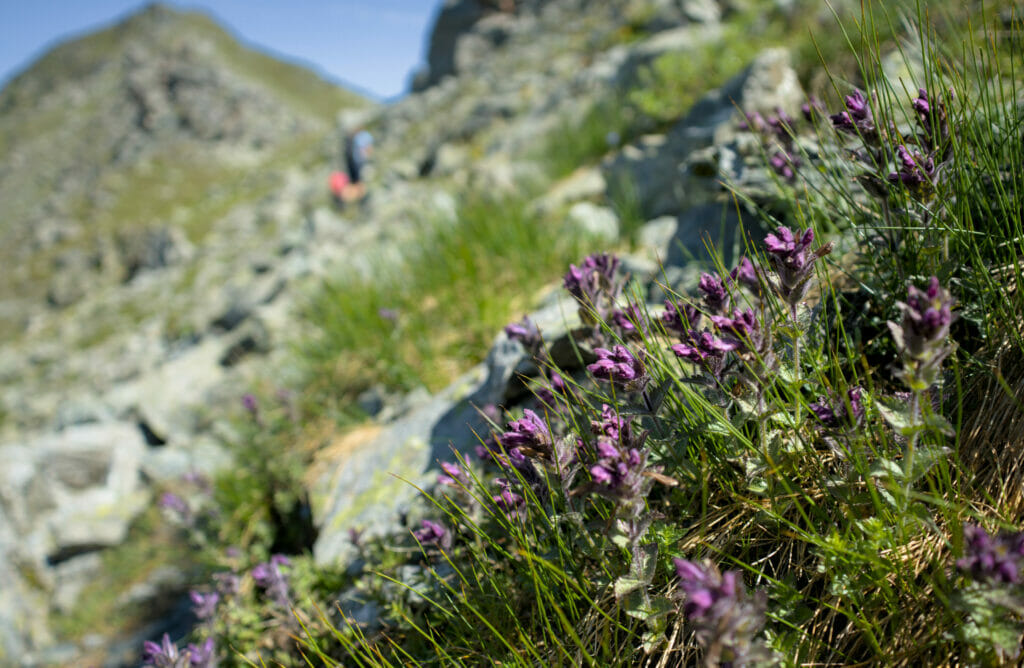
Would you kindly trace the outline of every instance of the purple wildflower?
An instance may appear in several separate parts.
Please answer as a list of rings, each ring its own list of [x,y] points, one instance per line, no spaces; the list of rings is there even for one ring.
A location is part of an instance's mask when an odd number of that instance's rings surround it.
[[[145,641],[143,645],[143,656],[149,666],[153,668],[186,668],[189,662],[188,655],[179,651],[175,643],[171,642],[169,635],[165,633],[160,644],[150,641]]]
[[[896,373],[915,391],[932,386],[938,379],[942,362],[954,349],[946,343],[950,326],[955,318],[951,311],[953,300],[948,291],[941,287],[937,278],[933,276],[927,289],[922,290],[912,285],[908,287],[908,298],[906,303],[898,302],[899,307],[904,314],[900,324],[891,321],[887,323],[902,357],[904,368]]]
[[[600,421],[591,421],[591,430],[595,434],[604,436],[618,443],[624,436],[627,441],[630,437],[630,427],[628,421],[618,416],[613,408],[607,404],[602,404],[602,413]]]
[[[254,395],[250,393],[246,393],[241,399],[243,407],[254,419],[258,419],[259,413],[259,406],[258,401]]]
[[[591,322],[595,314],[599,320],[605,320],[609,309],[621,289],[621,285],[617,281],[615,276],[620,262],[616,256],[603,253],[586,257],[579,268],[572,264],[564,279],[564,286],[580,305],[581,317]]]
[[[695,628],[697,640],[705,651],[705,665],[728,665],[733,666],[754,665],[769,658],[766,649],[753,638],[763,626],[767,600],[764,592],[758,592],[752,597],[747,596],[740,573],[732,570],[722,574],[712,565],[703,566],[675,557],[674,562],[682,591],[683,612]]]
[[[599,359],[586,367],[596,378],[624,386],[627,391],[631,391],[642,388],[646,384],[648,377],[643,362],[625,347],[617,344],[612,350],[597,347],[594,351]]]
[[[830,243],[809,254],[808,249],[814,238],[813,230],[808,228],[798,237],[787,227],[779,226],[774,234],[768,234],[764,240],[778,279],[777,289],[780,295],[794,313],[797,305],[805,297],[809,287],[809,280],[813,273],[813,265],[816,260],[831,252],[833,245]]]
[[[543,342],[540,331],[536,324],[528,316],[524,316],[521,321],[507,325],[504,330],[510,340],[517,341],[528,351],[535,354],[540,350]]]
[[[982,527],[967,523],[963,528],[964,538],[964,557],[956,562],[958,569],[967,572],[974,580],[1013,584],[1020,581],[1020,561],[1024,556],[1024,534],[1001,534],[993,538]]]
[[[597,445],[598,462],[589,468],[592,477],[597,485],[594,489],[598,494],[614,500],[636,500],[645,496],[650,486],[650,479],[643,474],[646,467],[647,455],[646,449],[634,447],[618,446],[608,438],[598,438]]]
[[[760,324],[754,311],[749,308],[743,311],[734,310],[733,317],[723,316],[712,316],[711,320],[719,329],[723,335],[721,343],[711,342],[714,346],[723,351],[730,349],[735,349],[744,352],[761,352],[765,341],[764,337],[761,332]]]
[[[236,595],[240,590],[241,583],[238,574],[230,571],[216,573],[212,577],[215,582],[218,593],[225,598]]]
[[[860,424],[863,420],[865,413],[862,395],[864,390],[858,386],[852,386],[847,392],[846,401],[819,397],[818,402],[813,402],[808,406],[825,428],[834,429],[849,425],[851,421],[855,424]]]
[[[767,123],[774,135],[784,142],[793,138],[794,133],[793,129],[794,125],[794,119],[782,109],[776,106],[776,115],[771,116],[767,119]]]
[[[769,164],[776,173],[787,181],[791,182],[795,180],[796,175],[795,168],[799,167],[801,163],[798,157],[787,152],[777,151],[769,158]]]
[[[923,290],[912,285],[908,286],[908,297],[906,302],[897,302],[903,314],[901,325],[889,324],[902,354],[916,360],[931,359],[940,350],[955,317],[951,311],[953,300],[948,291],[941,287],[937,277],[932,276],[927,288]]]
[[[425,519],[420,522],[422,528],[413,532],[414,538],[422,545],[435,545],[445,550],[451,547],[452,539],[451,535],[447,528],[440,523]]]
[[[694,307],[686,303],[681,312],[675,302],[670,299],[665,299],[665,306],[666,309],[662,316],[662,321],[667,329],[683,334],[690,329],[698,326],[701,318],[701,313]]]
[[[912,188],[934,181],[936,170],[933,158],[929,156],[923,156],[917,151],[911,152],[903,145],[899,145],[896,150],[900,165],[900,170],[889,173],[888,180],[894,183],[898,182]]]
[[[756,111],[745,113],[745,121],[741,121],[739,128],[749,130],[759,133],[764,131],[766,127],[766,122],[762,115]]]
[[[290,607],[289,589],[287,579],[280,567],[290,565],[290,561],[282,555],[273,555],[269,562],[257,564],[250,572],[256,584],[265,590],[270,599],[280,606],[286,608]]]
[[[706,330],[700,333],[690,330],[688,342],[672,345],[671,349],[676,356],[710,369],[708,361],[722,358],[725,353],[739,347],[739,343],[733,340],[724,340],[716,337]]]
[[[215,640],[211,637],[205,640],[201,646],[190,643],[186,649],[186,653],[190,662],[191,668],[214,668],[216,665]]]
[[[807,101],[801,105],[801,113],[808,122],[814,122],[815,117],[824,113],[824,106],[821,100],[815,96],[812,95]]]
[[[205,620],[212,618],[215,613],[217,605],[220,599],[220,595],[216,592],[205,593],[195,590],[191,590],[189,595],[193,603],[193,612],[198,619]]]
[[[615,309],[611,314],[611,323],[620,333],[623,338],[635,335],[642,331],[647,331],[648,327],[647,321],[644,312],[636,305],[630,305],[623,309]]]
[[[454,485],[459,484],[464,485],[468,483],[468,477],[465,471],[456,464],[448,462],[441,462],[440,466],[443,471],[438,477],[438,483],[442,485]]]
[[[875,128],[872,114],[868,100],[861,91],[855,90],[853,94],[844,97],[845,110],[836,114],[831,115],[830,118],[836,130],[850,134],[859,134],[865,138],[873,137],[875,133]]]
[[[161,495],[159,503],[160,507],[170,511],[183,517],[188,516],[190,512],[189,506],[185,500],[177,494],[170,492],[166,492]]]
[[[729,295],[723,282],[719,277],[706,273],[702,273],[700,279],[698,286],[699,290],[704,293],[704,300],[711,312],[720,313],[728,307]]]
[[[912,101],[912,105],[920,124],[924,131],[924,139],[927,146],[933,150],[937,148],[949,138],[949,131],[948,120],[945,106],[941,100],[932,101],[926,89],[920,87],[918,97]]]
[[[377,313],[379,318],[393,325],[397,325],[399,318],[399,313],[396,309],[385,307],[379,308]]]
[[[757,271],[751,261],[747,258],[743,257],[735,268],[730,272],[729,277],[730,282],[739,283],[755,293],[760,292],[760,283],[758,279]]]
[[[512,491],[507,480],[499,478],[494,481],[501,487],[500,493],[492,497],[492,500],[500,510],[504,512],[510,517],[514,517],[518,519],[524,519],[526,515],[526,500],[520,495]]]
[[[547,425],[535,412],[529,409],[524,409],[522,418],[518,420],[508,423],[508,430],[498,438],[500,443],[509,451],[524,447],[543,452],[549,452],[552,444],[552,438]]]

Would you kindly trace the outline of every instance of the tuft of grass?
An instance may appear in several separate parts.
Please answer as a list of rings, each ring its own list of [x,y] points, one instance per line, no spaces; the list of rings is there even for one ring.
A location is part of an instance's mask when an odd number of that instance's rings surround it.
[[[588,241],[577,233],[567,234],[552,222],[529,214],[529,192],[504,197],[471,192],[462,196],[455,221],[422,221],[417,243],[397,265],[376,267],[374,277],[347,276],[328,283],[310,299],[303,316],[317,333],[301,344],[300,357],[308,364],[312,384],[324,393],[348,400],[375,383],[402,390],[421,385],[437,390],[484,356],[494,336],[494,332],[531,305],[525,300],[580,253]]]

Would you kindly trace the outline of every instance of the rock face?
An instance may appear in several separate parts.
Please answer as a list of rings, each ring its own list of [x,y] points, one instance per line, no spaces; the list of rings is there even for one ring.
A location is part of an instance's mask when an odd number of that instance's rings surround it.
[[[70,428],[58,434],[46,435],[21,443],[0,445],[0,459],[5,463],[0,472],[0,569],[0,581],[6,584],[0,591],[0,628],[6,651],[16,657],[25,649],[25,641],[36,645],[48,639],[43,625],[32,614],[25,614],[25,602],[39,597],[39,592],[27,592],[21,573],[30,571],[42,587],[56,591],[59,583],[67,590],[69,579],[85,582],[97,563],[88,559],[93,552],[122,542],[132,519],[148,501],[148,495],[142,488],[140,471],[145,445],[138,429],[127,423],[98,423]],[[74,563],[87,566],[71,574]],[[19,628],[25,636],[12,631]]]
[[[18,268],[0,302],[0,510],[0,664],[51,644],[47,612],[73,609],[80,586],[96,570],[101,550],[122,540],[133,517],[152,500],[152,486],[194,470],[210,472],[231,462],[217,440],[218,412],[237,401],[253,379],[285,375],[284,344],[296,334],[295,298],[340,268],[369,277],[416,242],[417,221],[455,219],[454,187],[510,192],[539,174],[537,147],[568,121],[579,121],[596,102],[620,94],[657,55],[714,44],[732,1],[447,0],[439,11],[419,92],[370,114],[378,153],[369,206],[338,213],[322,192],[338,142],[332,116],[351,96],[331,90],[321,105],[291,105],[296,89],[263,81],[259,73],[284,65],[249,60],[204,18],[153,6],[120,26],[57,49],[0,92],[0,143],[9,158],[0,165],[0,198],[6,206],[0,262]],[[657,303],[662,277],[682,281],[699,269],[706,237],[722,242],[727,264],[739,220],[720,183],[757,179],[758,146],[737,129],[735,106],[765,110],[798,106],[801,93],[784,51],[768,51],[722,89],[708,93],[673,127],[607,142],[607,153],[555,184],[530,206],[610,245],[628,222],[616,206],[627,186],[643,223],[634,236],[635,253],[624,261]],[[395,402],[384,392],[369,392],[360,400],[377,421],[324,447],[307,479],[319,536],[313,549],[318,562],[336,564],[350,558],[349,529],[380,535],[404,529],[403,520],[417,508],[415,488],[434,484],[437,461],[472,448],[482,422],[476,407],[517,405],[524,391],[518,373],[535,373],[520,346],[500,333],[486,360],[435,397],[415,394]],[[568,342],[576,307],[556,290],[531,315],[550,341]],[[640,23],[649,34],[628,44],[616,39],[619,30]],[[314,87],[306,75],[290,70],[278,78]],[[59,112],[72,106],[92,112],[66,117]],[[301,156],[287,164],[270,159],[275,154]],[[35,126],[23,125],[29,107]]]

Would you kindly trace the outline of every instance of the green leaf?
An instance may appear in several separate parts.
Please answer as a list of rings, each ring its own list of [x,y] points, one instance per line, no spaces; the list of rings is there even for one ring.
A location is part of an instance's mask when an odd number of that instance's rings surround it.
[[[947,419],[940,415],[936,414],[931,414],[924,417],[924,424],[933,431],[948,437],[955,437],[955,430],[953,426]]]
[[[892,478],[898,481],[904,480],[904,471],[896,462],[886,459],[880,459],[872,465],[868,475],[873,478]]]
[[[884,420],[892,427],[898,431],[902,431],[915,425],[911,419],[909,404],[896,399],[883,397],[876,400],[876,405]]]
[[[916,480],[926,474],[935,464],[938,460],[947,458],[951,452],[949,448],[938,446],[923,446],[918,448],[914,455],[913,464],[913,468],[909,473],[911,482]]]
[[[642,580],[634,578],[629,575],[625,575],[618,578],[614,583],[613,590],[616,599],[621,600],[627,595],[636,590],[648,584]]]

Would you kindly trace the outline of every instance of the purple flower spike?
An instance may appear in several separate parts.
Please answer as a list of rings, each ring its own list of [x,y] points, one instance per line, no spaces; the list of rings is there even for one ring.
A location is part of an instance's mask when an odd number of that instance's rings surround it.
[[[837,131],[855,135],[859,134],[866,138],[873,137],[875,133],[875,128],[872,114],[868,100],[861,91],[857,90],[852,94],[844,98],[846,110],[830,116],[833,125]]]
[[[722,574],[712,565],[703,566],[675,557],[674,562],[682,591],[683,611],[688,621],[694,625],[698,642],[705,650],[705,665],[756,665],[770,658],[766,648],[754,638],[763,626],[767,600],[763,592],[757,592],[752,598],[747,595],[739,572],[731,571]]]
[[[953,349],[946,341],[951,323],[956,319],[952,311],[953,299],[948,291],[941,287],[937,278],[933,276],[927,289],[922,290],[912,285],[908,287],[908,301],[897,303],[904,316],[899,324],[891,321],[887,323],[903,359],[903,370],[897,374],[914,390],[926,389],[938,380],[941,364]]]
[[[941,287],[937,277],[932,276],[927,288],[923,290],[912,285],[908,286],[908,297],[906,302],[897,302],[904,315],[900,326],[896,328],[890,323],[902,352],[911,358],[921,360],[930,357],[935,348],[940,346],[948,334],[950,325],[955,318],[951,311],[953,300],[948,291]]]
[[[528,316],[524,316],[521,321],[507,325],[504,330],[509,339],[520,342],[526,350],[536,354],[540,349],[543,342],[539,328]]]
[[[242,396],[242,402],[244,409],[254,417],[258,415],[259,409],[258,401],[254,395],[250,393],[248,393]]]
[[[598,355],[598,360],[587,368],[596,378],[624,386],[627,391],[642,389],[648,379],[645,368],[641,360],[622,345],[617,345],[611,350],[597,348],[593,351]]]
[[[595,315],[601,320],[605,320],[616,298],[621,290],[621,285],[616,276],[620,262],[616,256],[607,254],[595,254],[585,258],[580,267],[572,265],[564,278],[564,286],[580,305],[580,313],[585,321],[592,322]]]
[[[832,243],[821,246],[817,251],[809,252],[809,247],[815,237],[812,228],[806,229],[799,237],[788,228],[780,225],[775,234],[768,234],[764,240],[778,280],[776,287],[780,295],[794,314],[797,305],[803,300],[809,288],[809,280],[813,274],[813,264],[817,260],[832,251]]]
[[[796,176],[795,168],[799,167],[800,161],[798,157],[787,152],[777,151],[769,158],[769,163],[773,170],[780,176],[787,181],[791,182],[795,180]]]
[[[598,439],[597,447],[600,458],[590,469],[591,476],[597,484],[595,491],[601,495],[614,500],[635,501],[645,496],[650,487],[650,479],[643,475],[646,467],[647,457],[646,449],[631,447],[618,447],[607,439]]]
[[[188,657],[180,652],[175,644],[170,640],[169,636],[166,632],[162,638],[162,642],[158,644],[152,641],[145,641],[143,645],[143,654],[144,658],[147,662],[147,666],[152,666],[152,668],[185,668]]]
[[[205,620],[212,618],[215,613],[220,597],[217,592],[212,592],[205,594],[197,590],[193,590],[188,594],[193,603],[193,612],[198,619]]]
[[[186,651],[190,664],[191,668],[215,668],[216,664],[216,656],[214,639],[210,637],[200,646],[191,643],[187,646]]]
[[[925,121],[929,118],[931,111],[931,107],[928,96],[927,90],[924,88],[919,88],[919,95],[912,103],[913,108],[918,115],[920,120]]]
[[[704,300],[710,310],[715,313],[721,313],[728,307],[729,295],[723,282],[721,279],[708,273],[702,273],[700,279],[698,287],[704,294]]]
[[[618,416],[614,409],[606,404],[602,404],[602,416],[600,421],[591,421],[591,429],[594,434],[602,435],[615,442],[619,442],[625,438],[627,441],[630,437],[630,430],[629,423],[624,419]]]
[[[863,402],[863,389],[858,386],[852,386],[847,392],[848,409],[846,402],[834,396],[830,399],[823,397],[819,397],[818,401],[808,404],[811,410],[826,429],[837,429],[848,426],[852,423],[858,425],[862,423],[865,415],[865,410]]]
[[[741,311],[737,309],[731,318],[724,316],[712,316],[712,321],[719,329],[723,335],[722,343],[714,345],[723,350],[735,349],[744,352],[761,352],[765,341],[756,315],[752,309]]]
[[[287,608],[291,606],[287,579],[280,567],[290,565],[289,560],[282,555],[274,555],[269,562],[261,563],[251,569],[251,575],[256,583],[265,590],[269,598],[281,607]]]
[[[1011,584],[1019,582],[1020,563],[1024,553],[1024,534],[1001,534],[995,537],[990,536],[984,529],[977,525],[967,524],[964,528],[964,557],[956,562],[957,567],[971,576],[974,580]]]
[[[685,334],[689,330],[698,326],[702,317],[700,312],[694,307],[688,304],[685,304],[681,313],[675,302],[669,298],[664,301],[666,310],[662,316],[662,321],[666,328],[681,334]]]
[[[444,550],[451,548],[452,539],[451,534],[445,526],[440,523],[425,519],[421,521],[421,529],[413,532],[414,537],[421,545],[435,545]]]
[[[737,349],[740,344],[733,340],[726,341],[718,338],[706,330],[699,333],[691,331],[687,342],[671,346],[671,349],[676,356],[702,366],[717,376],[714,371],[719,366],[716,362],[722,358],[726,352]]]
[[[912,101],[912,105],[920,125],[924,131],[924,142],[929,149],[933,151],[940,148],[949,137],[949,129],[946,109],[941,99],[933,101],[925,88],[920,88],[918,97]]]
[[[752,262],[748,258],[743,257],[735,268],[729,273],[729,280],[734,283],[739,283],[755,293],[760,292],[760,284],[756,270]]]
[[[804,117],[808,122],[812,122],[815,118],[817,116],[824,113],[824,106],[820,99],[812,95],[807,102],[801,105],[801,111]]]
[[[499,437],[501,444],[509,451],[524,447],[542,452],[549,452],[553,441],[547,425],[533,410],[524,409],[522,419],[508,423],[508,430]]]
[[[187,516],[190,512],[188,505],[184,499],[178,495],[171,492],[165,492],[161,497],[159,503],[160,507],[171,511],[181,516]]]
[[[763,132],[766,127],[766,122],[762,115],[756,111],[745,113],[745,121],[740,122],[740,128],[749,130],[758,133]]]
[[[619,332],[623,338],[638,334],[641,330],[646,332],[649,329],[645,314],[637,305],[631,305],[624,309],[617,309],[612,312],[611,317],[611,323]]]
[[[897,157],[900,163],[900,168],[898,172],[891,172],[888,176],[888,181],[902,183],[910,189],[926,183],[933,183],[936,175],[936,169],[933,158],[929,156],[923,156],[917,151],[911,152],[903,144],[897,147]]]
[[[438,476],[438,483],[442,485],[464,485],[468,483],[468,477],[465,471],[457,465],[449,462],[441,462],[440,466],[444,472]]]
[[[506,513],[509,517],[513,517],[519,519],[524,519],[526,515],[526,503],[524,497],[510,490],[506,480],[499,495],[492,496],[492,500],[500,510]]]

